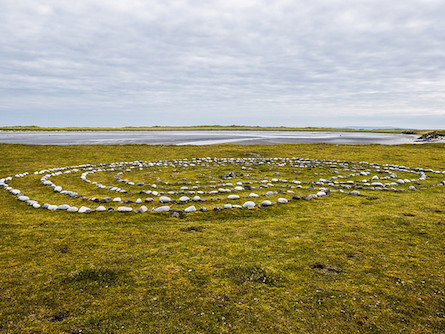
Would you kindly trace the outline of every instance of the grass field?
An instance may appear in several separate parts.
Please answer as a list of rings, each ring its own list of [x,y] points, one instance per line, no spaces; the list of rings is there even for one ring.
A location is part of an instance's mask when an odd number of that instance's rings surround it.
[[[443,333],[445,329],[445,186],[410,192],[363,191],[361,197],[335,193],[328,198],[294,202],[262,209],[197,212],[177,219],[168,214],[103,213],[79,214],[30,208],[0,188],[0,332],[11,333],[329,333]],[[445,144],[388,146],[372,145],[345,146],[324,144],[247,146],[227,145],[203,146],[162,146],[140,145],[102,146],[41,146],[0,144],[0,177],[49,168],[89,163],[205,157],[294,157],[366,161],[445,170]],[[10,185],[33,195],[45,190],[36,177],[28,180],[13,179]],[[67,179],[59,180],[74,187],[89,187]],[[432,176],[431,184],[445,180],[445,175]]]

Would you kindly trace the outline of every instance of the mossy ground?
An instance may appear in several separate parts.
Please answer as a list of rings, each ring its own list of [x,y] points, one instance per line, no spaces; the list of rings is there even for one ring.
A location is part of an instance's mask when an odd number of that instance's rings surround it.
[[[112,213],[73,214],[31,209],[3,190],[0,191],[0,332],[15,333],[284,333],[387,333],[391,332],[440,333],[445,330],[445,242],[444,235],[445,187],[433,187],[422,191],[397,193],[387,192],[369,192],[362,196],[348,196],[337,193],[320,200],[298,201],[259,210],[230,210],[191,214],[179,219],[166,214],[126,214]],[[184,147],[136,145],[114,146],[46,146],[0,145],[0,177],[26,171],[86,163],[202,157],[296,156],[318,159],[337,159],[399,164],[445,170],[445,144],[389,146],[341,146],[320,144],[316,145],[288,145],[244,146],[228,145]],[[39,183],[31,183],[20,189],[28,193],[44,190]]]

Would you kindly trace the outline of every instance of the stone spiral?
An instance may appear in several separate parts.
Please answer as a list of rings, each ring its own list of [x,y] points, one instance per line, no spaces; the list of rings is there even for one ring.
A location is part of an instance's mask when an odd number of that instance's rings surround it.
[[[433,186],[444,186],[445,182],[442,178],[445,172],[417,167],[413,168],[399,165],[335,160],[323,160],[300,158],[218,158],[205,157],[201,158],[149,161],[118,162],[61,167],[22,173],[0,179],[0,187],[12,194],[20,201],[36,209],[61,210],[80,213],[99,212],[173,212],[189,213],[197,211],[232,209],[252,209],[285,204],[291,201],[324,198],[335,192],[347,195],[360,195],[367,192],[380,191],[398,192],[420,190]],[[33,198],[25,192],[11,186],[14,179],[26,178],[39,178],[41,185],[52,190],[51,197],[45,189]],[[73,189],[64,183],[69,178],[72,185],[72,177],[79,177]]]

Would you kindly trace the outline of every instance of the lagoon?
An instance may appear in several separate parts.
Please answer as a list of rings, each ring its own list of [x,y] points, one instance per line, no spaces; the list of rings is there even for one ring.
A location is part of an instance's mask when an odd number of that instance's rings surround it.
[[[417,135],[397,134],[392,133],[313,131],[77,131],[0,131],[0,143],[48,145],[94,145],[139,144],[164,145],[194,145],[235,144],[247,145],[258,144],[290,144],[313,143],[352,144],[380,144],[387,145],[410,144],[416,143]]]

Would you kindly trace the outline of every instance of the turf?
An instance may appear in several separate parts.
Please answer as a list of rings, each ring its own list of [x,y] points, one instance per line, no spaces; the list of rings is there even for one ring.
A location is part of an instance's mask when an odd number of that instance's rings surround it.
[[[362,197],[333,193],[329,198],[296,202],[262,209],[198,212],[175,219],[168,214],[105,213],[75,214],[32,209],[0,189],[0,332],[15,333],[348,333],[442,333],[445,328],[445,242],[444,235],[445,187],[432,187],[421,191],[397,193],[387,192],[365,192]],[[221,145],[209,146],[161,146],[139,145],[107,146],[63,146],[1,145],[0,177],[47,168],[88,163],[185,158],[209,156],[214,157],[299,157],[377,162],[445,170],[445,144],[388,146],[372,145],[349,146],[313,144],[252,146]],[[15,179],[10,183],[30,194],[44,191],[40,184]],[[435,181],[445,179],[442,173]]]

